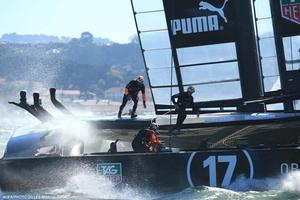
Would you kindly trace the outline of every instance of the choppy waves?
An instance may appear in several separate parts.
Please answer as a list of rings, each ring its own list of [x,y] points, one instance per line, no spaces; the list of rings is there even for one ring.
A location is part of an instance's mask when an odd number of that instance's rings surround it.
[[[244,177],[240,177],[227,188],[225,189],[221,188],[209,187],[204,186],[202,187],[189,188],[181,192],[172,194],[168,196],[161,197],[160,200],[178,200],[183,199],[204,200],[221,199],[219,200],[232,199],[238,199],[242,200],[247,199],[260,199],[264,200],[273,199],[300,199],[300,171],[296,171],[283,176],[271,178],[261,179],[256,179],[250,180]]]

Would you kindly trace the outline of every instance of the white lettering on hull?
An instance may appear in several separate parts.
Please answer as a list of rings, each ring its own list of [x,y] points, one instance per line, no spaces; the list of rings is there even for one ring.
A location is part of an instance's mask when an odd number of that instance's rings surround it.
[[[285,163],[281,163],[280,167],[281,173],[282,174],[288,174],[286,173],[297,171],[299,168],[299,164],[297,163],[289,163],[291,164]]]

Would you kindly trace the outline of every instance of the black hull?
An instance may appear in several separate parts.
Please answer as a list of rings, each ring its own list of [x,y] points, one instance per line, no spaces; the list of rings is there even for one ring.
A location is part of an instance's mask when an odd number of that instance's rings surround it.
[[[175,120],[173,120],[171,126],[169,119],[157,120],[160,125],[160,133],[159,138],[164,142],[166,146],[183,149],[196,150],[200,148],[222,148],[241,147],[240,143],[246,143],[246,147],[263,145],[267,146],[288,145],[293,145],[298,144],[300,137],[300,114],[296,113],[265,113],[266,115],[270,115],[270,117],[259,118],[255,115],[264,113],[237,113],[233,114],[228,114],[224,117],[216,115],[209,116],[201,115],[199,119],[186,119],[184,124],[179,132],[175,131],[171,132],[174,127]],[[114,140],[118,138],[122,141],[126,141],[131,142],[135,135],[139,130],[148,126],[151,122],[151,118],[125,119],[116,119],[91,120],[86,121],[105,139],[110,140]]]
[[[198,128],[190,127],[180,130],[180,132],[174,132],[172,133],[161,131],[161,137],[166,143],[173,147],[176,147],[184,149],[197,149],[205,147],[210,148],[226,148],[244,146],[258,146],[263,145],[267,146],[290,145],[295,145],[299,142],[300,136],[300,120],[298,116],[294,118],[292,118],[269,120],[263,120],[254,122],[250,121],[235,122],[206,124],[198,124]]]
[[[261,119],[247,120],[248,119],[238,120],[232,120],[230,117],[235,117],[235,115],[229,115],[229,120],[225,121],[220,120],[215,122],[199,122],[187,119],[179,132],[176,131],[170,132],[173,126],[168,124],[168,119],[160,125],[160,139],[163,140],[166,146],[192,150],[202,148],[222,148],[239,147],[241,142],[246,143],[246,146],[256,146],[263,145],[267,146],[288,145],[294,145],[298,143],[300,138],[300,116],[298,115],[281,114],[280,117]],[[105,139],[114,140],[118,138],[124,141],[131,141],[136,133],[142,128],[147,127],[150,122],[150,119],[142,119],[132,120],[128,119],[126,120],[101,120],[89,121],[90,124],[98,130]],[[239,115],[246,118],[251,114],[246,115]]]
[[[285,147],[265,148],[237,149],[217,149],[203,150],[192,152],[188,152],[149,154],[123,153],[115,154],[99,154],[76,157],[53,157],[18,159],[11,159],[1,160],[0,165],[0,185],[2,191],[22,191],[31,189],[51,187],[59,188],[65,186],[70,177],[80,174],[88,174],[96,177],[103,176],[113,181],[117,187],[127,186],[134,187],[152,188],[158,191],[175,190],[181,190],[188,187],[207,185],[221,187],[226,187],[240,176],[244,176],[250,179],[254,178],[257,179],[276,176],[297,170],[300,165],[300,150],[296,147]]]

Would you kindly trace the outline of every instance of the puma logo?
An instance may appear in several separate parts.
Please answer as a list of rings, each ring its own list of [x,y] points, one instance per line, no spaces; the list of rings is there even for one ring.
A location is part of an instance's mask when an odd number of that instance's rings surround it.
[[[202,0],[199,4],[199,10],[208,10],[213,12],[217,12],[220,16],[221,17],[224,19],[225,23],[227,23],[227,19],[224,14],[224,11],[223,10],[225,6],[228,1],[229,0],[225,0],[222,7],[220,8],[218,8],[207,2],[203,1]]]

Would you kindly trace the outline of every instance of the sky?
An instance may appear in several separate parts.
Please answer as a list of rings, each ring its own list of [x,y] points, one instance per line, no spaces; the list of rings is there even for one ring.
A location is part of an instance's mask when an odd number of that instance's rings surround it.
[[[127,43],[136,32],[133,14],[130,0],[0,0],[0,38],[4,33],[30,34],[42,34],[60,36],[74,37],[78,38],[82,32],[88,31],[97,37],[107,38],[115,42],[122,43]]]
[[[96,37],[107,38],[115,42],[122,43],[128,43],[133,36],[136,35],[136,29],[130,0],[0,0],[0,37],[6,33],[29,34],[43,34],[57,36],[75,37],[79,38],[81,33],[87,31],[91,33]],[[153,10],[157,9],[161,9],[161,0],[141,0],[135,1],[136,5],[141,4],[137,7],[152,7]],[[257,12],[265,15],[266,11],[259,8],[265,8],[269,6],[263,4],[268,1],[257,1],[259,4]],[[263,32],[265,33],[264,26],[261,26]],[[153,24],[153,19],[149,21]]]

